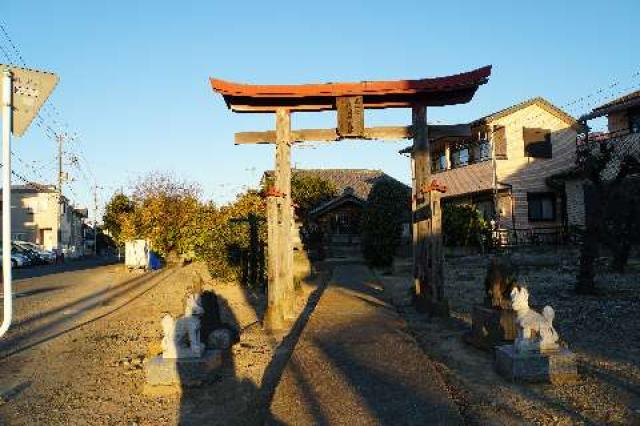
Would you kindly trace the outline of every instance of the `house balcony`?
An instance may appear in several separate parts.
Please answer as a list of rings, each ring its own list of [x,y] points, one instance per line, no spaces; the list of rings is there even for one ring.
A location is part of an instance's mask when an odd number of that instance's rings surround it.
[[[493,161],[481,161],[472,164],[462,165],[444,170],[435,170],[432,176],[439,182],[447,186],[447,191],[442,197],[452,197],[489,190],[493,189]]]

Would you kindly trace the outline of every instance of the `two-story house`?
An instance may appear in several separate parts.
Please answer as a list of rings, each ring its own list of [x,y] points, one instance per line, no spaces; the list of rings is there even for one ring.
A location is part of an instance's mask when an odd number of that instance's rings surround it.
[[[629,154],[636,155],[640,154],[640,91],[635,91],[595,108],[589,113],[580,117],[580,121],[586,123],[592,120],[606,117],[607,123],[607,132],[588,133],[585,141],[584,136],[578,139],[578,144],[591,144],[595,148],[599,143],[609,142],[613,148],[613,159],[602,172],[601,177],[605,180],[613,179],[619,170],[621,158]],[[588,212],[588,203],[585,194],[585,181],[575,168],[552,177],[550,183],[559,186],[564,186],[567,197],[568,225],[581,227],[585,225],[585,216]]]
[[[476,206],[488,220],[494,219],[499,228],[529,230],[542,227],[547,228],[559,227],[566,222],[565,194],[547,185],[546,178],[574,166],[576,136],[580,126],[575,119],[543,98],[537,97],[470,122],[471,136],[445,136],[431,140],[432,177],[449,187],[443,198],[443,203],[468,204]]]
[[[12,218],[12,239],[33,242],[49,250],[60,247],[68,253],[82,254],[84,244],[82,232],[82,225],[87,216],[87,209],[75,209],[66,197],[62,196],[59,210],[60,220],[58,220],[58,194],[56,188],[50,185],[33,184],[29,185],[13,185],[11,198]]]

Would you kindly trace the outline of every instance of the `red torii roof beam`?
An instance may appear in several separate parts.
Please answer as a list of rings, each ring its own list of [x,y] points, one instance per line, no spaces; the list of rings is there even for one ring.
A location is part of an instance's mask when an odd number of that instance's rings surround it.
[[[274,112],[279,108],[285,108],[294,111],[320,111],[336,109],[336,98],[347,96],[363,96],[363,108],[406,108],[414,105],[441,106],[466,103],[471,100],[479,86],[486,83],[491,73],[491,66],[486,66],[469,72],[443,77],[429,78],[416,80],[378,81],[367,81],[352,83],[334,83],[291,85],[257,85],[236,83],[214,78],[209,79],[213,90],[223,96],[228,107],[235,112]]]

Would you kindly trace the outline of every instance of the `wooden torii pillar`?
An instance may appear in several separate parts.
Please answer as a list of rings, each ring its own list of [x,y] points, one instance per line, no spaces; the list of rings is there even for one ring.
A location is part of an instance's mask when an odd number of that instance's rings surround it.
[[[290,234],[293,226],[293,211],[291,193],[291,146],[293,142],[291,135],[291,114],[288,109],[280,108],[276,110],[276,124],[274,182],[272,189],[267,195],[268,259],[268,303],[265,322],[271,329],[279,329],[283,327],[286,321],[294,318],[295,295],[293,277],[293,248]]]
[[[413,266],[415,293],[420,307],[435,315],[448,316],[448,305],[444,292],[442,228],[442,220],[440,198],[440,194],[446,191],[446,187],[438,184],[431,176],[431,151],[429,139],[429,127],[426,118],[427,110],[425,106],[420,105],[412,107],[412,124],[414,131],[413,145],[411,150],[413,174],[412,203],[413,247]],[[455,133],[450,131],[447,136]]]
[[[264,324],[271,329],[280,329],[295,317],[293,275],[293,252],[291,236],[293,224],[293,213],[291,195],[291,148],[294,143],[313,141],[328,142],[345,139],[382,140],[414,139],[413,160],[415,167],[414,191],[415,197],[413,217],[414,229],[414,266],[417,295],[428,297],[434,306],[438,306],[444,295],[442,284],[441,222],[438,186],[431,183],[430,173],[429,132],[445,134],[460,132],[460,126],[426,126],[426,107],[468,103],[480,85],[485,84],[491,73],[491,67],[487,66],[470,72],[444,77],[412,80],[296,85],[254,85],[234,83],[211,78],[212,89],[223,96],[229,108],[235,112],[256,113],[276,113],[276,131],[235,133],[235,144],[276,144],[276,153],[274,185],[267,194],[268,252],[268,306]],[[380,127],[365,128],[364,111],[369,108],[413,108],[412,126]],[[291,131],[291,112],[312,112],[337,110],[337,127],[330,129],[310,129]]]

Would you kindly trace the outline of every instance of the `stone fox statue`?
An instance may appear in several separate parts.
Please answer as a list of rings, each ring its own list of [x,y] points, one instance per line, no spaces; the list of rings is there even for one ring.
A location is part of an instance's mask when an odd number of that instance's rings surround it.
[[[201,341],[200,334],[201,323],[200,318],[204,313],[204,309],[201,305],[200,296],[195,294],[189,294],[186,299],[184,316],[176,319],[167,313],[163,316],[161,322],[163,330],[164,336],[162,340],[163,358],[175,358],[200,357],[204,350],[204,345]]]
[[[485,280],[485,304],[496,309],[505,309],[510,308],[510,294],[517,280],[517,269],[513,264],[509,258],[492,258]]]
[[[528,303],[529,293],[526,287],[516,285],[511,292],[511,301],[512,307],[516,314],[517,336],[514,343],[515,350],[518,352],[525,352],[530,351],[541,352],[555,350],[559,347],[558,343],[559,337],[553,326],[554,310],[549,306],[545,306],[542,312],[542,315],[531,309]]]

